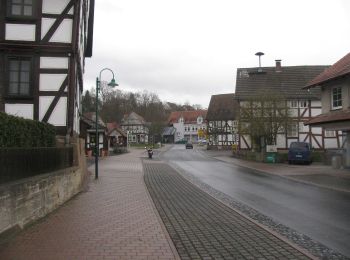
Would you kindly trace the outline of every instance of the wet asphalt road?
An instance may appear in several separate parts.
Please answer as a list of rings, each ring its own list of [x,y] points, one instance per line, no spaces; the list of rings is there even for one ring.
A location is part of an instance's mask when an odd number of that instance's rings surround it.
[[[345,255],[350,256],[350,194],[346,193],[338,192],[303,184],[272,175],[257,173],[250,170],[209,158],[204,154],[196,149],[192,150],[186,150],[184,145],[176,145],[161,156],[162,160],[166,160],[198,178],[203,182],[239,201],[249,206],[279,222],[299,232],[304,234],[321,243],[340,252]]]

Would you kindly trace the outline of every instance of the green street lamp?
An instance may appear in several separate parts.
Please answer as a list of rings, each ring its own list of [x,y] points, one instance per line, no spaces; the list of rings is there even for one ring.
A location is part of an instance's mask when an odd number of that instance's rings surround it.
[[[100,71],[99,77],[96,78],[96,99],[95,110],[96,108],[95,114],[96,118],[95,119],[95,135],[96,133],[95,140],[95,179],[98,179],[98,166],[99,148],[99,144],[98,125],[98,94],[100,90],[101,79],[101,75],[103,71],[107,70],[111,72],[113,77],[110,83],[108,83],[108,86],[113,87],[117,86],[119,85],[115,82],[114,75],[114,74],[112,70],[108,68],[105,68]]]

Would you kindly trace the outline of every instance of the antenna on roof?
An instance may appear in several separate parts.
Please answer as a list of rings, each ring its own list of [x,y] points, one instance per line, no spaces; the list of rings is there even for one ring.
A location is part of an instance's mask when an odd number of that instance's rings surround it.
[[[265,55],[264,54],[263,52],[258,52],[254,55],[259,56],[259,65],[258,72],[262,72],[261,65],[261,56]]]

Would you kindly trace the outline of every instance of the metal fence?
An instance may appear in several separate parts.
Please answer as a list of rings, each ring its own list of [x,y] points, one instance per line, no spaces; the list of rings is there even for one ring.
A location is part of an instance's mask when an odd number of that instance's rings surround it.
[[[65,147],[59,148],[53,147],[55,148],[0,148],[0,184],[3,183],[37,175],[62,169],[73,166],[73,147]]]

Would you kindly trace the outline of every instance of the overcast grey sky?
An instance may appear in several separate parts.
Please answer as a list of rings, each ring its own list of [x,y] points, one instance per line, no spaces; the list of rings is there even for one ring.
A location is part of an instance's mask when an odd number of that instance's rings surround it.
[[[201,104],[204,108],[208,107],[211,95],[235,92],[236,69],[242,67],[258,67],[258,58],[254,54],[259,51],[266,53],[262,58],[262,66],[274,66],[276,59],[282,59],[282,66],[307,65],[331,65],[350,51],[350,0],[344,0],[138,0],[97,0],[95,10],[93,57],[86,59],[84,89],[95,88],[95,81],[101,69],[107,67],[113,70],[120,89],[128,91],[141,91],[145,90],[157,93],[161,100],[179,103]],[[102,75],[102,80],[109,81],[112,75],[106,70]]]

